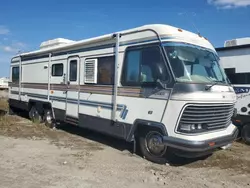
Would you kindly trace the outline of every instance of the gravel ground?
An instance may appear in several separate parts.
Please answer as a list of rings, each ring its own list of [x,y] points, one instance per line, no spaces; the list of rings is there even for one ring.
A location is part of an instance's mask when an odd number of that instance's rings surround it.
[[[0,90],[0,99],[7,98],[8,96],[8,91],[6,90]]]
[[[5,116],[0,117],[0,187],[6,188],[29,187],[61,188],[74,187],[74,188],[87,187],[111,187],[120,188],[135,187],[139,188],[146,187],[178,187],[182,188],[205,187],[217,188],[222,187],[232,188],[243,187],[250,187],[250,152],[249,147],[236,141],[230,150],[222,150],[203,160],[189,161],[179,158],[175,164],[158,165],[150,162],[130,152],[131,146],[121,141],[89,131],[75,127],[70,125],[66,125],[59,130],[53,130],[49,129],[42,124],[33,124],[24,117],[16,116]]]

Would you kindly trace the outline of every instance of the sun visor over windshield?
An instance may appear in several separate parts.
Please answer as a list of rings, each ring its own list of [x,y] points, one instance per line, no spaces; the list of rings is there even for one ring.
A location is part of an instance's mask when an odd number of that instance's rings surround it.
[[[205,67],[211,67],[212,65],[212,61],[208,59],[202,58],[199,59],[201,65],[203,65]]]
[[[195,56],[191,51],[187,51],[182,49],[176,49],[177,55],[180,60],[184,61],[195,62]]]

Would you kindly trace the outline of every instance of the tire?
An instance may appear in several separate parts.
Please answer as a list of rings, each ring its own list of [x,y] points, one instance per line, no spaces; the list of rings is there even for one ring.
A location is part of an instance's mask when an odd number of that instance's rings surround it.
[[[32,106],[29,112],[29,118],[35,123],[42,123],[42,117],[40,113],[39,115],[39,113],[35,106]]]
[[[44,113],[44,117],[42,118],[44,118],[44,122],[47,127],[52,128],[56,128],[56,125],[54,120],[53,117],[52,111],[48,109],[46,109]]]
[[[246,144],[250,145],[250,124],[245,124],[247,125],[244,125],[241,131],[241,135],[242,139]]]
[[[16,109],[14,107],[10,106],[9,105],[8,114],[9,115],[16,115]]]
[[[157,142],[160,143],[162,143],[163,134],[157,130],[151,129],[152,130],[148,129],[149,130],[146,130],[140,134],[138,139],[141,152],[143,156],[146,159],[154,163],[161,164],[165,164],[168,162],[167,157],[167,146],[162,146],[158,145],[157,147]],[[156,144],[156,147],[152,145]]]

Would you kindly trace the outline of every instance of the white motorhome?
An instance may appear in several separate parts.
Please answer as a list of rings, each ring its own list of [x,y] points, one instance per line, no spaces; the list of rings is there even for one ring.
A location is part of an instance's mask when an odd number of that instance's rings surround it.
[[[195,157],[212,153],[215,149],[230,145],[234,140],[238,131],[231,121],[236,100],[236,96],[232,87],[228,84],[226,76],[220,67],[217,54],[213,46],[202,36],[169,25],[151,24],[94,38],[78,41],[59,39],[43,42],[39,50],[21,54],[12,58],[11,63],[9,98],[10,109],[14,110],[17,108],[29,111],[29,115],[32,120],[39,121],[44,120],[46,125],[50,126],[59,120],[97,131],[131,142],[138,143],[142,153],[148,160],[159,163],[166,162],[166,154],[171,151],[180,156]]]
[[[5,77],[1,77],[3,78],[0,78],[0,89],[8,89],[8,85],[9,79]]]
[[[220,58],[220,62],[226,73],[230,81],[234,88],[235,92],[237,96],[237,102],[235,106],[237,109],[237,116],[234,122],[237,126],[240,126],[241,134],[242,138],[246,143],[250,144],[250,38],[239,38],[237,39],[229,40],[225,42],[224,47],[216,48],[216,50]]]

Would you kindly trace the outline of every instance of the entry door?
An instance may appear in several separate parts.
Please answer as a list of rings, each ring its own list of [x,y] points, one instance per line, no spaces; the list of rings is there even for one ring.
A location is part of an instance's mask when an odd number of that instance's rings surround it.
[[[75,58],[69,58],[67,64],[67,82],[66,107],[66,116],[75,117],[73,118],[78,118],[78,107],[79,103],[78,103],[79,81],[79,58],[77,57],[73,57]]]

